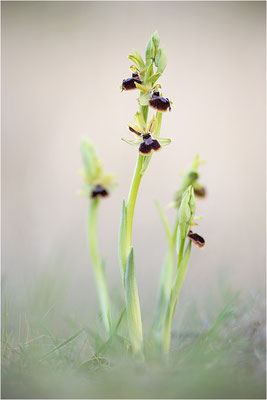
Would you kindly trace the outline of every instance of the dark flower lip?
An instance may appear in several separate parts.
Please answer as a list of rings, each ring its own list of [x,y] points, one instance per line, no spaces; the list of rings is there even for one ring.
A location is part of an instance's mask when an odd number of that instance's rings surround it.
[[[122,83],[122,91],[132,90],[136,89],[135,82],[141,84],[143,84],[142,83],[138,75],[139,74],[132,74],[132,77],[130,78],[124,79]]]
[[[159,92],[154,92],[150,100],[149,99],[149,104],[150,106],[158,111],[165,112],[168,110],[171,111],[171,107],[169,99],[167,98],[162,97],[158,96]]]
[[[161,149],[161,146],[157,140],[152,138],[150,134],[149,133],[142,136],[144,141],[140,144],[139,148],[139,152],[143,155],[149,155],[153,152],[151,151],[157,151]]]
[[[206,195],[206,191],[205,187],[200,187],[202,188],[194,188],[194,194],[198,197],[205,197]]]
[[[194,233],[190,230],[187,236],[188,236],[188,237],[194,244],[200,248],[203,248],[205,246],[205,242],[204,238],[199,235],[196,233]]]
[[[108,193],[106,189],[100,185],[96,185],[93,190],[91,194],[91,198],[104,197],[108,196]]]

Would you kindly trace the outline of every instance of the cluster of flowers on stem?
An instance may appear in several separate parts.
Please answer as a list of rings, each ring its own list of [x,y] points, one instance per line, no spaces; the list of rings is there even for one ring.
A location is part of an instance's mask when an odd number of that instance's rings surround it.
[[[146,156],[151,155],[154,151],[158,151],[164,146],[170,143],[170,139],[159,138],[160,125],[161,119],[161,113],[171,110],[171,101],[167,98],[160,92],[161,84],[157,82],[166,67],[167,63],[165,48],[159,48],[159,37],[157,31],[150,38],[146,47],[145,58],[145,62],[137,51],[127,57],[135,63],[129,67],[132,73],[132,77],[122,80],[121,91],[129,91],[137,89],[141,92],[138,101],[140,108],[145,107],[150,107],[158,112],[147,124],[141,111],[135,114],[135,125],[128,124],[129,131],[134,134],[135,140],[122,139],[129,144],[137,146],[141,155]],[[154,71],[154,66],[157,69]]]

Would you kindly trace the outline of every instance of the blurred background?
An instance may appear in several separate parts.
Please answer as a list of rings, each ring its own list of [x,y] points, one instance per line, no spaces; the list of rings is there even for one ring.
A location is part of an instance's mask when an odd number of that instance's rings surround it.
[[[88,200],[77,195],[82,185],[78,171],[82,166],[79,147],[81,138],[86,135],[93,141],[106,170],[116,175],[119,185],[110,198],[103,200],[100,208],[99,225],[100,247],[106,260],[109,283],[115,294],[122,293],[117,254],[117,239],[122,199],[126,200],[137,156],[136,149],[121,141],[121,137],[132,138],[125,124],[133,122],[133,116],[137,109],[137,92],[120,93],[121,80],[130,76],[128,55],[135,47],[143,56],[147,39],[157,29],[168,56],[168,65],[161,80],[164,95],[173,101],[172,112],[163,115],[161,135],[172,139],[172,144],[154,156],[142,181],[135,211],[133,238],[141,302],[145,312],[153,312],[156,300],[159,275],[166,248],[165,236],[153,200],[158,199],[165,208],[170,202],[181,181],[179,172],[189,166],[197,153],[207,163],[200,168],[201,181],[207,188],[207,198],[197,202],[197,215],[205,216],[195,231],[206,238],[206,249],[193,248],[189,271],[183,291],[189,297],[214,296],[222,282],[236,290],[242,289],[264,294],[265,280],[265,2],[2,2],[2,268],[3,286],[17,304],[41,275],[49,274],[51,280],[66,280],[66,306],[68,310],[85,314],[93,311],[97,303],[93,272],[88,252],[86,232]],[[168,209],[169,221],[175,221],[175,210]]]

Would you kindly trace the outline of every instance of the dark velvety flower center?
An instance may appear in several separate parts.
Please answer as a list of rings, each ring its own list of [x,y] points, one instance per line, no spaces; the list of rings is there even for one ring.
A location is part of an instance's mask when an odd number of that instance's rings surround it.
[[[170,102],[168,98],[166,98],[158,96],[159,94],[159,92],[154,92],[150,100],[149,101],[149,105],[153,108],[159,111],[164,112],[168,110],[169,108],[169,112],[171,109]]]
[[[108,194],[107,190],[100,185],[96,185],[93,190],[91,194],[91,198],[97,198],[98,196],[103,197],[109,196],[108,195]]]
[[[160,149],[161,147],[158,141],[157,140],[152,138],[150,134],[146,134],[144,135],[143,136],[143,141],[140,145],[139,148],[139,152],[145,155],[147,155],[151,154],[152,150],[156,151]]]
[[[192,233],[194,232],[190,231],[189,230],[188,237],[193,243],[199,247],[204,247],[205,243],[205,242],[204,238],[197,234],[198,233]]]
[[[132,90],[136,89],[135,82],[141,84],[143,84],[142,83],[138,75],[139,74],[132,74],[132,77],[130,78],[124,79],[122,83],[122,90]]]

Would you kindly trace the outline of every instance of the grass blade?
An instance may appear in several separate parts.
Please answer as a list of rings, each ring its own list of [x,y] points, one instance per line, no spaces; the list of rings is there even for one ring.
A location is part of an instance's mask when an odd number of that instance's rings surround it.
[[[75,339],[83,332],[84,328],[81,329],[73,335],[63,342],[61,343],[53,349],[44,355],[40,360],[40,361],[44,360],[47,356],[53,353],[66,345]]]

